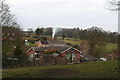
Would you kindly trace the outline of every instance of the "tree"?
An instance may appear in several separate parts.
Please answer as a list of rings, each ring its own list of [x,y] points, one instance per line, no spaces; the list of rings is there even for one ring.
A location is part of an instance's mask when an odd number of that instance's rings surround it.
[[[15,60],[14,64],[13,62],[13,66],[18,65],[18,64],[22,66],[22,65],[26,65],[26,64],[28,57],[21,49],[19,46],[17,46],[14,51],[13,54],[13,58],[17,58],[18,60],[17,61],[17,65]]]
[[[90,54],[94,55],[95,57],[97,55],[98,58],[98,55],[99,54],[95,53],[95,46],[98,45],[104,45],[106,38],[106,34],[104,34],[104,30],[100,28],[96,27],[93,27],[88,29],[90,32],[89,34],[90,38],[88,41],[89,41],[90,49]]]
[[[19,24],[16,20],[15,16],[12,14],[11,13],[10,8],[8,4],[6,4],[5,0],[0,0],[0,28],[2,28],[2,40],[3,38],[2,43],[2,58],[3,56],[2,60],[3,58],[2,62],[3,60],[3,65],[9,64],[11,61],[10,62],[6,61],[7,59],[13,56],[16,57],[18,57],[20,58],[21,57],[23,57],[22,55],[24,55],[20,48],[17,48],[14,50],[13,46],[18,45],[22,48],[25,49],[27,47],[23,48],[24,46],[24,41],[22,37],[23,37],[23,33],[22,29],[21,29]],[[19,53],[21,53],[21,55],[19,56]],[[26,50],[22,50],[24,51]],[[17,52],[18,50],[18,54]]]
[[[89,42],[87,41],[82,41],[80,44],[80,50],[84,53],[89,53],[90,47]]]
[[[32,28],[28,28],[27,32],[28,31],[30,33],[34,33],[34,32]]]
[[[39,37],[42,33],[43,31],[43,28],[37,28],[35,32]]]
[[[19,27],[18,21],[17,23],[16,20],[13,14],[12,15],[8,5],[5,3],[5,0],[0,0],[0,26],[3,26],[1,27],[6,26],[12,27],[10,26],[15,27]]]
[[[42,29],[44,30],[43,33],[43,35],[48,36],[52,36],[52,28],[50,27]]]
[[[17,45],[21,45],[23,33],[21,28],[20,27],[20,26],[13,15],[12,15],[8,4],[6,4],[5,0],[0,0],[0,27],[2,27],[2,35],[3,33],[2,38],[4,39],[5,37],[5,40],[2,41],[2,48],[3,46],[2,54],[6,54],[5,55],[8,53],[11,54],[14,52],[12,50],[13,46],[19,44]],[[12,34],[12,36],[10,35],[8,34]],[[12,40],[8,40],[11,39],[12,38]],[[7,49],[8,47],[9,49],[9,50]],[[9,51],[10,49],[12,51]]]
[[[63,41],[65,38],[65,34],[62,35]]]
[[[120,4],[120,0],[108,0],[109,6],[109,8],[108,9],[113,11],[117,11],[120,10],[120,6],[119,8]]]
[[[112,43],[116,43],[114,44],[118,43],[118,33],[114,32],[109,32],[111,33],[107,33],[107,42]]]
[[[17,46],[14,51],[14,57],[16,58],[20,58],[23,53],[21,49],[19,49],[21,48]]]

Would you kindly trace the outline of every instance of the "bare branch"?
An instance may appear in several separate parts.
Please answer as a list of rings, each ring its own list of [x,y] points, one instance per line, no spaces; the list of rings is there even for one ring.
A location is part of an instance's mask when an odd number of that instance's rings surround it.
[[[119,5],[120,7],[120,0],[108,0],[109,6],[109,8],[106,8],[112,11],[116,11],[120,10]]]
[[[18,25],[14,16],[15,15],[12,15],[9,9],[9,7],[5,2],[5,0],[0,0],[0,26],[6,26],[10,27],[13,26],[17,27]]]

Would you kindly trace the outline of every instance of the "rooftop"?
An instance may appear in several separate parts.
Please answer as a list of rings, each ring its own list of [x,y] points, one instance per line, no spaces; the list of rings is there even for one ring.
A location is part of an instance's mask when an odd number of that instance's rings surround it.
[[[60,52],[61,52],[71,47],[65,46],[60,47],[62,46],[50,46],[48,47],[34,47],[32,48],[36,51],[42,51],[40,52],[47,50],[54,49],[59,51]]]

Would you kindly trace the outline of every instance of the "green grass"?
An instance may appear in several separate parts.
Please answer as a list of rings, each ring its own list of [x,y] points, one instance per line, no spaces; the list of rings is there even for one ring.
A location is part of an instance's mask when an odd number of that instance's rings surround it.
[[[114,49],[118,49],[118,44],[108,43],[103,44],[105,45],[97,46],[96,44],[96,49],[95,50],[96,52],[101,54],[102,55],[106,55],[112,53],[112,52]],[[65,40],[64,41],[72,44],[79,45],[80,45],[81,41],[82,42],[86,40],[82,40],[71,38],[65,38]]]
[[[81,42],[85,40],[81,40],[73,38],[65,38],[65,40],[62,40],[68,43],[70,43],[76,45],[80,45]]]
[[[36,47],[38,45],[36,44],[29,43],[29,47]]]
[[[71,78],[117,78],[117,70],[116,72],[115,68],[118,67],[118,62],[117,60],[115,61],[107,61],[91,62],[76,64],[66,65],[62,65],[51,66],[37,67],[25,67],[19,68],[7,69],[3,69],[3,78],[40,78],[46,74],[44,71],[50,69],[69,69],[73,71],[74,72],[70,72],[73,74],[62,75],[52,76],[59,78],[66,78],[64,77]],[[64,74],[63,72],[62,74]]]
[[[95,49],[97,53],[101,53],[101,55],[107,55],[111,53],[113,53],[111,52],[115,49],[118,49],[118,44],[108,43],[105,44],[101,46],[96,46],[96,49]]]
[[[74,41],[70,40],[63,40],[65,41],[72,44],[79,45],[82,41],[83,40],[78,40]]]
[[[106,43],[108,44],[104,46],[105,50],[105,52],[112,52],[113,49],[117,49],[118,48],[118,44],[108,43]]]

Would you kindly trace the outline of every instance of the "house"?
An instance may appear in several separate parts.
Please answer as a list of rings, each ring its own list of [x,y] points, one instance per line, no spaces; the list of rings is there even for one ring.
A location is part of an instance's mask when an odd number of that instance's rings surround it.
[[[50,46],[46,47],[31,47],[27,52],[28,55],[30,60],[36,59],[37,60],[41,59],[39,58],[44,58],[45,52],[48,52],[46,51],[51,52],[48,50],[54,50],[55,52],[51,55],[56,56],[54,57],[61,59],[59,58],[63,59],[63,58],[69,61],[70,62],[78,62],[76,63],[80,62],[80,61],[82,58],[82,56],[80,55],[82,52],[75,48],[66,46]]]
[[[37,43],[38,47],[42,47],[55,46],[68,46],[65,41],[60,41],[52,39],[50,40],[51,39],[47,40],[41,41],[40,40],[35,42],[36,45]]]
[[[57,57],[60,58],[66,58],[66,59],[70,61],[68,62],[74,63],[72,62],[79,63],[82,58],[81,54],[83,53],[79,50],[75,48],[71,47],[68,48],[60,53]]]

